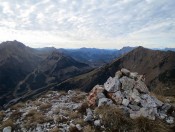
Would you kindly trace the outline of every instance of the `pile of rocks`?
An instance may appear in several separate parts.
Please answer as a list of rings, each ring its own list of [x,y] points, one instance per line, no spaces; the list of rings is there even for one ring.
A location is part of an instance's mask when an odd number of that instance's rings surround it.
[[[152,120],[154,120],[157,118],[164,119],[167,123],[171,124],[174,123],[174,116],[173,118],[174,109],[170,104],[166,103],[164,103],[156,98],[157,97],[151,96],[151,95],[147,87],[144,83],[145,79],[143,75],[137,75],[139,74],[135,72],[131,72],[128,70],[123,68],[119,71],[116,72],[115,77],[109,77],[107,81],[102,85],[97,85],[93,88],[88,97],[88,102],[89,106],[93,106],[98,107],[105,105],[116,105],[120,108],[124,110],[124,112],[130,116],[130,118],[134,119],[141,116],[146,117]],[[169,114],[166,113],[169,112]]]

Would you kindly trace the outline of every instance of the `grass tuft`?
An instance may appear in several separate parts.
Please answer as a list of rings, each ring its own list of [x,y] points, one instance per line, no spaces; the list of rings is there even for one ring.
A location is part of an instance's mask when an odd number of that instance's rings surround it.
[[[170,132],[170,130],[163,122],[159,120],[153,121],[154,120],[149,120],[149,119],[144,117],[140,117],[134,120],[134,125],[135,129],[134,127],[134,132]]]
[[[132,124],[132,120],[124,115],[124,114],[119,108],[112,106],[104,106],[100,107],[95,110],[95,114],[101,118],[102,123],[105,127],[107,131],[127,131],[131,129]]]

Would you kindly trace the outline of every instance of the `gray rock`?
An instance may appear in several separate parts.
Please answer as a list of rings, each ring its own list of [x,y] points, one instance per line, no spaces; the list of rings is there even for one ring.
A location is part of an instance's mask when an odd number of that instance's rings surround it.
[[[68,90],[68,94],[70,95],[74,93],[72,90]]]
[[[130,113],[130,117],[131,119],[135,119],[141,116],[141,115],[140,111],[131,111]]]
[[[130,114],[130,118],[134,119],[139,117],[142,116],[150,119],[151,120],[155,120],[155,113],[154,109],[142,108],[138,111],[131,111]]]
[[[82,130],[82,128],[80,124],[76,124],[76,128],[80,131]]]
[[[117,71],[115,74],[116,79],[120,79],[122,76],[122,72],[121,71]]]
[[[98,107],[105,105],[111,105],[113,103],[111,99],[105,98],[101,98],[100,100],[99,98]]]
[[[138,73],[136,72],[131,72],[129,76],[131,78],[136,80],[138,76]]]
[[[42,132],[43,131],[41,127],[42,126],[38,124],[36,128],[36,131],[38,132]]]
[[[122,89],[126,91],[127,90],[132,90],[135,85],[135,81],[134,80],[129,78],[125,76],[121,78],[120,77],[120,81],[122,84]]]
[[[98,93],[97,95],[98,99],[102,98],[106,98],[106,96],[102,93]]]
[[[100,120],[95,120],[94,123],[95,126],[97,127],[101,126],[101,124]]]
[[[164,106],[161,107],[162,112],[163,110],[165,114],[171,107],[171,105],[167,103],[166,103],[162,105]]]
[[[121,92],[122,91],[118,91],[114,93],[109,93],[108,96],[114,101],[115,101],[116,104],[121,104],[124,97],[123,96]]]
[[[141,101],[140,94],[137,89],[133,89],[133,92],[131,93],[131,97],[135,102],[139,103]]]
[[[129,76],[130,75],[130,71],[124,68],[122,68],[121,71],[124,75]]]
[[[171,117],[167,117],[166,120],[166,122],[169,124],[173,124],[174,122],[174,118],[170,116]]]
[[[87,115],[84,119],[85,122],[89,122],[93,121],[93,116],[91,115]]]
[[[159,113],[159,117],[160,119],[164,119],[168,116],[167,115],[163,113]]]
[[[76,128],[76,125],[72,123],[71,122],[69,126],[74,128],[75,126]]]
[[[159,100],[155,97],[152,97],[152,98],[157,105],[158,106],[162,106],[163,104],[163,102]]]
[[[86,111],[87,115],[93,115],[93,113],[91,109],[89,108],[87,108]]]
[[[141,108],[140,111],[140,115],[144,117],[146,117],[152,120],[155,120],[155,116],[157,113],[157,109],[151,108]]]
[[[153,108],[158,106],[156,104],[150,95],[146,94],[142,94],[141,97],[143,100],[141,100],[141,103],[144,108]]]
[[[145,83],[139,80],[140,81],[138,81],[135,83],[135,87],[133,88],[135,88],[141,93],[149,93],[149,91]]]
[[[116,78],[114,77],[115,78],[109,77],[107,81],[106,82],[105,84],[104,82],[104,87],[106,91],[111,92],[115,92],[119,90],[121,85],[120,81]]]
[[[128,106],[128,105],[130,101],[127,99],[123,99],[122,103],[124,106]]]
[[[128,107],[132,109],[134,111],[139,111],[140,109],[140,107],[136,105],[133,105],[129,104]]]
[[[12,132],[12,127],[10,126],[6,127],[3,129],[3,132]]]

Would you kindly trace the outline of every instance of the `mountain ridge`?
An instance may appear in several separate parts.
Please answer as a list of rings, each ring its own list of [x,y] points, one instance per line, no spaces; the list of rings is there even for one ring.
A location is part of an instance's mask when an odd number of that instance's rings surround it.
[[[175,86],[172,80],[175,80],[175,78],[173,75],[169,76],[167,76],[175,70],[175,52],[170,51],[164,52],[166,51],[156,51],[144,48],[140,46],[139,47],[124,55],[110,63],[104,66],[94,70],[89,73],[73,78],[69,79],[66,81],[59,84],[55,87],[55,89],[59,89],[59,88],[63,89],[68,87],[71,86],[74,88],[77,87],[81,88],[86,91],[90,91],[92,89],[89,89],[97,84],[103,84],[106,79],[110,76],[114,76],[114,73],[118,70],[123,67],[128,69],[139,73],[140,74],[144,74],[146,79],[146,83],[151,90],[158,90],[158,87],[163,87],[159,89],[164,90],[165,94],[170,95],[174,93],[175,93],[170,90],[175,90],[174,86]],[[172,87],[168,90],[165,88],[170,86]],[[85,84],[86,84],[84,88],[81,87]],[[90,81],[87,77],[88,75],[90,79],[91,77]],[[164,78],[161,79],[162,75]],[[164,79],[166,78],[170,78],[168,79]],[[170,79],[169,83],[168,81]]]

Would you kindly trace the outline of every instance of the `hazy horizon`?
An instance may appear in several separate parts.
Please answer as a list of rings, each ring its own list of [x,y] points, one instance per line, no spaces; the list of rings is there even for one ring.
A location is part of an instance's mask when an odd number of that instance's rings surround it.
[[[70,1],[66,0],[41,0],[43,1],[26,0],[22,2],[19,0],[2,0],[0,3],[0,13],[1,17],[0,24],[0,42],[17,40],[33,48],[51,47],[62,48],[78,48],[85,47],[90,48],[113,49],[118,49],[127,46],[135,47],[136,46],[142,46],[148,48],[175,48],[175,1],[171,0],[163,0],[159,1],[153,0],[103,0],[105,1],[91,0],[87,1],[81,0]]]

